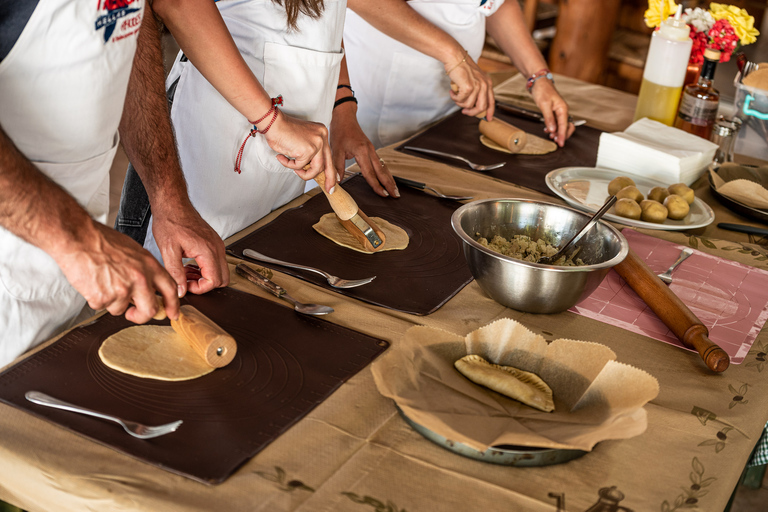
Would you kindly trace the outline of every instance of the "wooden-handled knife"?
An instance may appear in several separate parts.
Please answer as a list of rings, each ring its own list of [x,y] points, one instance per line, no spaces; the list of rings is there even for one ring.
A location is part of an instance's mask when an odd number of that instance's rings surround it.
[[[708,330],[695,315],[658,277],[635,252],[630,249],[628,255],[624,261],[614,267],[617,272],[686,347],[696,350],[704,361],[708,368],[716,372],[722,372],[726,370],[730,361],[727,353],[708,338]]]
[[[335,189],[333,194],[328,194],[325,189],[325,175],[323,173],[316,175],[315,180],[323,191],[330,203],[340,222],[350,234],[354,236],[361,244],[365,248],[369,251],[376,251],[382,248],[386,240],[385,236],[381,229],[362,212],[352,197],[338,184],[335,185]]]
[[[225,366],[233,360],[236,354],[237,346],[235,339],[213,321],[191,305],[185,304],[180,307],[180,312],[177,320],[171,320],[171,326],[201,357],[210,367],[217,368]],[[167,318],[161,296],[157,296],[158,306],[158,312],[153,318],[158,321]]]

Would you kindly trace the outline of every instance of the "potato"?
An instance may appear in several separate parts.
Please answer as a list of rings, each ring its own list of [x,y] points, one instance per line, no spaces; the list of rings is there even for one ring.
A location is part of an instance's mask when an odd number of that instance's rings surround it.
[[[638,220],[640,219],[642,212],[640,205],[634,200],[627,198],[621,198],[615,203],[614,208],[616,214],[622,217]]]
[[[619,176],[610,181],[608,185],[608,191],[610,195],[616,195],[618,191],[628,186],[636,186],[635,182],[630,178],[622,176]]]
[[[663,202],[670,193],[666,188],[659,186],[652,188],[648,193],[648,199],[655,201],[659,203],[663,203]]]
[[[627,198],[633,200],[638,203],[645,199],[643,195],[636,187],[637,186],[631,185],[625,187],[620,190],[615,194],[618,199]]]
[[[655,200],[644,200],[640,203],[641,211],[641,220],[654,223],[662,223],[668,218],[668,209],[662,204]]]
[[[680,220],[686,217],[690,210],[690,206],[684,197],[676,194],[671,194],[664,200],[664,205],[668,211],[668,218],[675,220]]]
[[[686,200],[689,205],[693,203],[695,198],[693,190],[683,183],[679,183],[671,185],[667,188],[671,196],[673,194],[681,196]]]

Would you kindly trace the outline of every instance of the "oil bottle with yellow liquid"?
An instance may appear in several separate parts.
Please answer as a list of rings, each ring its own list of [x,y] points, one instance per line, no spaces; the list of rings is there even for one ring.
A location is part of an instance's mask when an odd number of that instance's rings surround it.
[[[660,28],[653,32],[635,112],[634,121],[646,117],[671,126],[675,120],[693,41],[689,38],[690,28],[681,18],[683,5],[679,5],[675,16],[661,23]]]

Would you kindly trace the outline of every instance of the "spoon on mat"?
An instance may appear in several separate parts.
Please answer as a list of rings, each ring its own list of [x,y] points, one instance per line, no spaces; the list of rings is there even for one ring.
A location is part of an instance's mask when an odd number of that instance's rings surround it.
[[[553,256],[545,256],[540,258],[536,263],[551,265],[564,255],[567,249],[568,249],[581,239],[583,235],[587,233],[598,221],[614,204],[617,200],[616,195],[611,195],[604,204],[580,230],[560,249]]]

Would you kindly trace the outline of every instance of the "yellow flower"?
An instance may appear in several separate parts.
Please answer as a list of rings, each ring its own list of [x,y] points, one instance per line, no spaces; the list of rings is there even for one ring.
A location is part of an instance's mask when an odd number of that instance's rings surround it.
[[[667,20],[670,16],[675,14],[677,9],[677,4],[675,4],[674,0],[649,0],[649,8],[645,11],[644,16],[645,22],[648,27],[658,27],[663,21]]]
[[[755,42],[759,32],[754,26],[754,18],[748,14],[746,10],[740,8],[735,6],[715,3],[711,3],[709,9],[712,15],[715,20],[726,19],[732,26],[742,45],[750,44]]]

